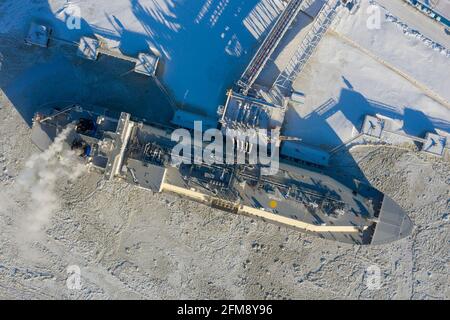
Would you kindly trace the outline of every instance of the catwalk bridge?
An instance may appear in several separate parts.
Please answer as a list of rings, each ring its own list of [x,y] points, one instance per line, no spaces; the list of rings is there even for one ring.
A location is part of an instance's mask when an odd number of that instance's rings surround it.
[[[313,0],[291,0],[282,13],[263,42],[259,49],[242,75],[237,84],[241,87],[244,94],[247,94],[249,90],[258,77],[270,57],[289,28],[290,27],[300,11],[310,6]]]

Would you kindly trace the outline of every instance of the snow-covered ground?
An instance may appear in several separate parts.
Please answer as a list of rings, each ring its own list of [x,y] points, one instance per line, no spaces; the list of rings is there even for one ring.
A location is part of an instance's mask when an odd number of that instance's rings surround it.
[[[30,21],[36,19],[51,23],[57,36],[77,40],[80,35],[96,33],[125,53],[132,55],[151,46],[159,51],[164,61],[159,76],[180,104],[212,116],[228,85],[239,77],[256,46],[282,7],[279,0],[201,0],[125,0],[69,1],[80,6],[83,19],[82,30],[69,31],[63,22],[66,0],[3,0],[0,7],[0,298],[48,298],[98,299],[103,298],[242,298],[449,299],[449,263],[450,167],[448,161],[405,149],[386,146],[357,146],[332,156],[333,170],[342,175],[362,173],[369,182],[393,198],[408,212],[415,224],[415,231],[406,239],[381,247],[359,247],[327,241],[242,216],[228,214],[171,195],[150,193],[119,182],[106,183],[96,174],[77,171],[76,180],[66,159],[60,158],[46,163],[32,144],[28,124],[32,115],[40,106],[74,102],[99,105],[119,111],[125,110],[154,121],[169,121],[173,109],[169,98],[150,80],[128,72],[133,66],[104,56],[95,62],[80,60],[70,45],[56,44],[47,49],[27,47],[22,40]],[[399,130],[416,136],[433,129],[444,134],[449,132],[449,111],[444,102],[450,99],[448,58],[431,42],[387,18],[383,10],[382,29],[369,31],[366,26],[368,1],[364,0],[355,15],[342,14],[331,32],[327,34],[294,87],[306,94],[306,105],[288,110],[287,130],[312,144],[331,147],[349,139],[365,113],[376,113],[390,117],[400,124]],[[407,25],[413,18],[419,18],[412,29],[426,28],[422,34],[431,39],[435,34],[424,15],[402,10]],[[70,290],[66,284],[68,266],[79,266],[81,273],[81,290]],[[381,268],[381,289],[369,291],[366,271],[371,265]],[[301,37],[290,34],[290,51]],[[51,210],[41,210],[43,201]]]
[[[450,38],[447,31],[445,33],[445,28],[443,24],[440,24],[431,19],[423,19],[423,13],[421,12],[404,1],[380,0],[375,0],[375,2],[388,10],[414,30],[418,31],[422,34],[447,48],[450,48]],[[449,1],[441,1],[439,3],[444,5]],[[450,12],[446,12],[447,15],[450,15]]]
[[[377,114],[390,118],[396,123],[397,131],[411,135],[423,137],[426,131],[437,132],[447,136],[450,132],[450,84],[448,76],[450,72],[449,53],[441,47],[409,29],[400,28],[399,23],[392,20],[395,15],[380,7],[381,17],[381,28],[372,30],[367,27],[367,21],[372,11],[368,11],[371,1],[363,0],[357,12],[353,15],[343,10],[331,30],[327,33],[301,75],[294,84],[294,90],[305,93],[306,97],[305,105],[291,108],[287,117],[286,134],[302,137],[306,143],[331,148],[351,139],[360,130],[365,114]]]

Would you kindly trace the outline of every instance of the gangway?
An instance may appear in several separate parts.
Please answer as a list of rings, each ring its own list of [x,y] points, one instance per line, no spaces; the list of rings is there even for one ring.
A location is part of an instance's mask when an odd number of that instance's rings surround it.
[[[279,17],[248,66],[237,83],[239,87],[241,87],[243,94],[247,94],[249,90],[258,77],[268,60],[283,37],[300,11],[306,9],[314,0],[291,0]]]
[[[316,17],[308,33],[304,39],[300,44],[286,67],[279,75],[275,81],[270,91],[271,94],[275,101],[282,102],[282,98],[290,93],[291,87],[293,82],[301,72],[331,24],[337,12],[337,8],[341,2],[340,0],[327,0]]]

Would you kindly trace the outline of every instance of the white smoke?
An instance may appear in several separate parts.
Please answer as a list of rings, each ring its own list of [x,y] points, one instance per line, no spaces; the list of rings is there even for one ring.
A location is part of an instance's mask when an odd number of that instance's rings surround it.
[[[55,190],[58,185],[69,181],[73,181],[81,175],[85,167],[80,163],[75,160],[76,156],[74,152],[66,148],[65,140],[73,129],[70,125],[60,133],[56,138],[53,144],[43,153],[33,155],[27,162],[24,170],[19,176],[17,181],[20,189],[29,194],[28,208],[26,208],[26,228],[31,232],[35,232],[41,230],[44,225],[48,223],[51,216],[59,207],[59,199]]]
[[[10,210],[18,211],[16,217],[20,217],[17,222],[21,239],[35,240],[50,220],[52,215],[60,208],[60,200],[56,191],[57,187],[77,178],[83,173],[86,167],[76,160],[77,157],[73,151],[68,148],[65,141],[73,129],[73,126],[69,126],[60,133],[56,138],[54,142],[45,152],[33,155],[26,163],[24,168],[17,178],[16,183],[6,194],[0,195],[0,200],[5,200],[4,210]],[[7,201],[4,199],[11,199]]]

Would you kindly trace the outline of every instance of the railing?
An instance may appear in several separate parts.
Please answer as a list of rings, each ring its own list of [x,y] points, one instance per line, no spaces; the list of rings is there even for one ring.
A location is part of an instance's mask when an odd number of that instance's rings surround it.
[[[431,18],[441,23],[446,27],[450,27],[449,13],[445,11],[445,3],[440,7],[438,2],[418,0],[403,0]],[[444,9],[444,12],[440,11]]]
[[[270,91],[273,96],[276,100],[280,100],[285,92],[291,89],[292,83],[299,75],[314,52],[317,46],[332,23],[337,11],[336,12],[337,7],[340,3],[340,0],[328,0],[321,9],[314,21],[309,32],[299,46],[285,69],[279,74]]]
[[[242,89],[244,94],[246,94],[256,80],[272,54],[298,14],[302,10],[309,6],[313,0],[291,0],[284,10],[267,36],[237,83]]]

